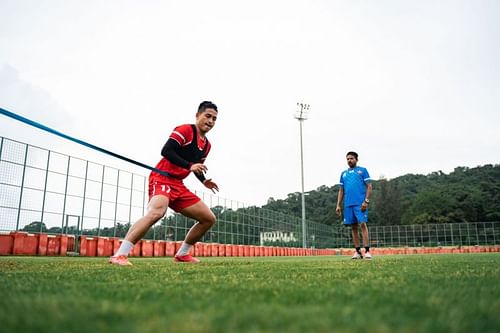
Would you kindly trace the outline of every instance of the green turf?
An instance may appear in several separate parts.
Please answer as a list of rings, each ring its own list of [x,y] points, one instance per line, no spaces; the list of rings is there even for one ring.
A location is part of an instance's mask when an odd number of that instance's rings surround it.
[[[109,265],[106,258],[0,257],[0,332],[206,332],[367,332],[500,332],[500,254],[476,254],[380,256],[371,261],[353,261],[346,257],[202,258],[203,262],[197,265],[175,264],[168,258],[133,258],[134,267],[118,267]]]

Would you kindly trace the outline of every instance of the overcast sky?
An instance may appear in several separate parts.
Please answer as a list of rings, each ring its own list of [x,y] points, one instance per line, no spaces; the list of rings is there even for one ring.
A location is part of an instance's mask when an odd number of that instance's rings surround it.
[[[194,122],[196,108],[202,100],[211,100],[219,106],[219,120],[208,136],[213,146],[207,162],[209,176],[220,185],[220,196],[252,205],[264,205],[269,197],[280,199],[301,189],[299,123],[294,117],[297,102],[311,104],[310,113],[303,126],[305,191],[336,184],[341,171],[347,167],[345,157],[346,151],[355,150],[360,154],[359,165],[367,167],[373,179],[392,178],[411,173],[426,174],[439,170],[448,173],[457,167],[500,163],[500,1],[469,0],[465,1],[374,1],[294,0],[209,1],[0,0],[0,106],[72,136],[152,166],[159,162],[161,149],[175,125]],[[143,173],[147,172],[1,116],[0,135],[101,163]],[[193,176],[187,182],[192,189],[204,189]]]

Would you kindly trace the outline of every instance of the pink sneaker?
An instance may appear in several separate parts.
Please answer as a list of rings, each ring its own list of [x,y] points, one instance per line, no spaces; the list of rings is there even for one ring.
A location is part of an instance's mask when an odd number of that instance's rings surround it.
[[[123,255],[118,255],[120,256],[112,256],[109,258],[109,262],[110,264],[119,265],[125,266],[132,265],[132,263],[130,263],[127,256]]]
[[[181,256],[177,255],[174,258],[174,262],[179,262],[194,263],[198,263],[201,261],[198,259],[193,257],[189,254]]]

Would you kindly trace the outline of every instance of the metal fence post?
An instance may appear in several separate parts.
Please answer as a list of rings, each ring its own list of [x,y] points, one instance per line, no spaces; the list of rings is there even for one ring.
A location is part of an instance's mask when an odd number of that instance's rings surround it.
[[[68,182],[69,176],[70,158],[71,157],[67,156],[67,161],[68,159],[66,173],[65,188],[64,193],[63,208],[61,222],[61,234],[64,227],[65,217],[66,206],[67,196]]]
[[[48,151],[47,158],[46,168],[45,173],[45,178],[43,194],[42,203],[41,214],[40,233],[43,232],[42,227],[44,223],[45,199],[46,200],[47,187],[49,171],[50,151]]]
[[[25,150],[23,166],[23,170],[21,183],[19,201],[17,219],[16,225],[16,229],[14,230],[18,231],[19,229],[20,218],[22,203],[24,188],[24,184],[26,168],[27,156],[28,150],[28,146],[24,144]]]
[[[115,201],[114,220],[114,224],[115,228],[114,228],[116,231],[117,222],[117,218],[118,202],[119,184],[120,174],[120,170],[117,170],[116,183],[116,188]],[[116,233],[115,234],[116,236]]]
[[[105,171],[105,167],[103,164],[102,168],[101,185],[99,206],[98,221],[98,225],[97,236],[100,236],[101,227],[102,209],[103,195],[104,183]]]

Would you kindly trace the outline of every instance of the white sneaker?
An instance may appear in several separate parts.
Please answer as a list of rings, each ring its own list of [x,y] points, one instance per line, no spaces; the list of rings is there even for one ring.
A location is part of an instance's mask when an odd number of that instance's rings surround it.
[[[362,255],[356,251],[355,250],[353,257],[352,255],[352,259],[363,259]]]
[[[364,257],[364,258],[369,260],[372,259],[372,256],[370,252],[365,252]]]

